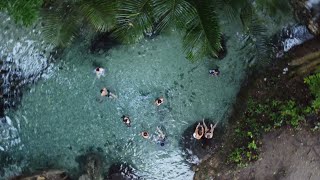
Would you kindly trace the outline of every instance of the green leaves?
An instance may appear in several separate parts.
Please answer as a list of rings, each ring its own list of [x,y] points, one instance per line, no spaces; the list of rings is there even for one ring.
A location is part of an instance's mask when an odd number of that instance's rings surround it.
[[[184,28],[185,27],[185,23],[189,21],[194,17],[196,16],[196,9],[188,2],[184,0],[153,0],[152,3],[154,8],[153,9],[153,14],[155,19],[156,27],[156,31],[160,31],[164,29],[169,26],[176,26],[180,28]]]
[[[116,11],[116,3],[103,0],[91,0],[89,1],[81,1],[78,6],[79,6],[79,11],[86,20],[88,22],[93,26],[95,30],[104,32],[107,31],[111,30],[114,26],[115,22],[115,18],[114,15]]]
[[[0,10],[4,10],[8,12],[14,19],[17,22],[21,22],[25,25],[30,25],[37,19],[40,8],[44,0],[2,0],[0,2]]]
[[[121,1],[119,9],[116,15],[116,28],[114,34],[115,36],[124,42],[128,43],[132,43],[140,40],[144,37],[144,33],[147,32],[151,32],[152,30],[153,23],[152,14],[152,9],[151,0],[134,0],[136,1],[128,0],[125,0]]]
[[[58,7],[55,9],[48,10],[43,13],[43,21],[44,25],[42,29],[43,34],[47,41],[57,46],[60,46],[65,47],[71,44],[71,43],[78,33],[79,32],[79,28],[81,25],[81,19],[79,19],[78,13],[74,10],[69,8],[65,8],[68,6],[61,6],[63,7]]]
[[[187,28],[186,33],[183,39],[183,46],[188,58],[192,60],[203,57],[207,55],[211,55],[217,57],[218,52],[222,49],[220,42],[221,38],[221,34],[217,16],[212,1],[209,0],[205,0],[200,2],[196,2],[196,7],[197,15],[188,21],[186,27]]]

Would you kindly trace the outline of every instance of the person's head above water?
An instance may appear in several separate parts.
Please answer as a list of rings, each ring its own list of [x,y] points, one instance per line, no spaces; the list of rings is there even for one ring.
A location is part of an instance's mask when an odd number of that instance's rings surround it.
[[[127,125],[129,128],[130,126],[131,121],[130,118],[128,116],[123,115],[122,117],[123,123]]]
[[[166,143],[162,142],[161,141],[160,146],[164,146],[165,144]]]
[[[94,70],[99,71],[101,69],[98,67]]]
[[[158,107],[159,106],[164,102],[164,98],[160,97],[161,98],[157,98],[155,101],[155,103]]]
[[[216,68],[216,69],[209,70],[209,74],[213,75],[214,76],[218,76],[220,73],[219,69]]]
[[[101,96],[107,96],[108,94],[108,90],[105,88],[103,88],[100,90]]]
[[[146,139],[150,138],[149,137],[149,133],[147,131],[143,131],[142,133],[141,131],[141,136]]]

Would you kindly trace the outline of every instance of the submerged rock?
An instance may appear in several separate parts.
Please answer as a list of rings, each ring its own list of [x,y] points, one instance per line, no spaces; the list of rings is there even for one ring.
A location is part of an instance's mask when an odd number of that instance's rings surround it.
[[[127,164],[124,164],[120,163],[118,164],[114,164],[110,166],[107,179],[110,180],[136,180],[140,179],[134,172],[134,168]]]
[[[48,171],[44,171],[37,173],[32,174],[34,175],[22,175],[10,178],[12,179],[10,180],[71,180],[71,179],[67,174],[65,171],[61,170],[46,170]]]
[[[105,32],[107,33],[101,33],[95,36],[91,43],[90,52],[93,53],[97,53],[101,54],[106,51],[107,51],[116,45],[121,44],[112,37],[110,32]]]
[[[78,159],[81,171],[84,173],[79,179],[83,180],[87,179],[94,180],[102,180],[103,178],[103,162],[102,160],[103,158],[99,153],[91,152],[79,157],[79,159]]]
[[[198,121],[190,126],[184,131],[183,136],[180,143],[184,151],[186,157],[185,157],[188,162],[192,164],[198,164],[200,161],[202,159],[207,155],[214,153],[214,151],[219,145],[222,141],[221,140],[223,134],[223,130],[221,125],[218,124],[214,131],[213,138],[211,139],[205,139],[204,137],[200,140],[195,139],[193,136],[194,131],[198,123]],[[205,120],[206,125],[210,127],[210,123],[214,124],[216,123],[210,120]]]

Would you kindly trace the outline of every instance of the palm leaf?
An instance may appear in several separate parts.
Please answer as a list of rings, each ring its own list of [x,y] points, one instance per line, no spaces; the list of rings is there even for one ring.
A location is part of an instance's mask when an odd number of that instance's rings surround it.
[[[200,2],[196,2],[196,6],[197,16],[187,22],[187,30],[185,35],[183,39],[183,46],[188,58],[192,60],[196,58],[200,58],[205,56],[210,55],[217,57],[218,52],[222,49],[220,42],[221,38],[221,34],[217,16],[211,0],[205,0]]]
[[[173,26],[184,27],[186,22],[193,18],[196,14],[196,11],[194,7],[188,2],[184,0],[153,0],[153,13],[155,20],[157,24],[156,29],[158,31],[160,31],[169,26]]]
[[[142,39],[144,37],[144,33],[152,30],[153,21],[152,20],[152,14],[151,16],[152,9],[151,0],[123,0],[120,4],[120,8],[118,13],[116,16],[116,28],[113,34],[115,37],[126,43],[132,43]]]
[[[58,7],[57,9],[48,11],[48,10],[44,13],[43,14],[43,24],[42,31],[46,40],[50,43],[51,43],[57,46],[62,46],[64,47],[70,45],[70,44],[73,40],[77,34],[80,28],[81,22],[80,24],[80,19],[76,12],[72,11],[72,10],[67,13],[66,14],[67,10],[64,8]]]
[[[104,0],[92,0],[88,1],[82,1],[78,4],[75,6],[79,7],[79,11],[92,26],[98,31],[102,31],[104,32],[109,30],[113,27],[115,23],[115,19],[114,15],[116,10],[116,4],[113,2],[108,1]]]

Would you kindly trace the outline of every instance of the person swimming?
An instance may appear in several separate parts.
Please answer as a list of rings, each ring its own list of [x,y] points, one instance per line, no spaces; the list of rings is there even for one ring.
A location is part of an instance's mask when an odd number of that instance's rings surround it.
[[[163,132],[158,126],[156,129],[156,134],[158,135],[157,142],[161,145],[159,146],[164,146],[165,144],[166,136]]]
[[[97,67],[95,70],[96,75],[98,79],[102,76],[105,76],[105,69],[100,67]]]
[[[149,133],[146,131],[144,131],[139,134],[145,139],[149,139],[150,137]]]
[[[205,134],[204,133],[205,138],[210,139],[212,139],[214,130],[216,128],[217,124],[216,122],[214,126],[212,125],[214,124],[210,124],[210,129],[207,127],[204,121],[204,120],[203,118],[203,123]]]
[[[164,102],[164,98],[160,97],[161,98],[157,98],[155,101],[155,105],[157,106],[159,106]]]
[[[198,140],[200,140],[204,134],[204,128],[199,122],[195,129],[195,132],[193,133],[193,137]]]
[[[103,88],[100,90],[101,96],[112,98],[117,98],[117,96],[109,91],[107,88]]]
[[[209,70],[209,74],[213,76],[218,76],[220,73],[219,69],[216,68],[216,69]]]
[[[129,117],[124,115],[120,118],[122,118],[123,122],[127,127],[131,127],[131,121]]]

